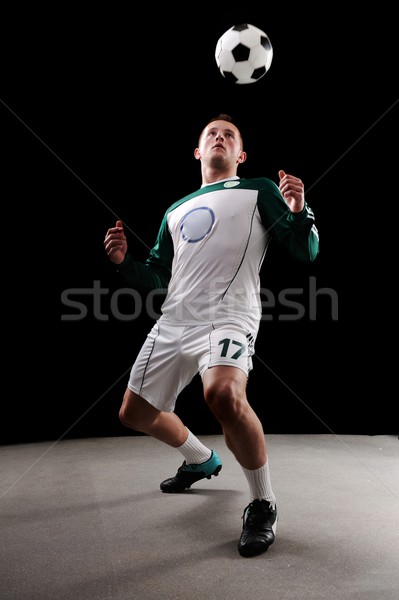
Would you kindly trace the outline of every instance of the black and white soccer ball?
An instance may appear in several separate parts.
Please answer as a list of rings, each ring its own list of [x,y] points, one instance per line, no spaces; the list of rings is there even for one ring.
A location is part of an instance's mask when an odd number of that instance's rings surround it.
[[[256,82],[263,77],[270,68],[273,56],[273,49],[269,38],[265,32],[254,26],[248,23],[233,26],[222,35],[219,39],[216,46],[215,55],[216,62],[222,75],[228,80],[237,84],[247,84]]]

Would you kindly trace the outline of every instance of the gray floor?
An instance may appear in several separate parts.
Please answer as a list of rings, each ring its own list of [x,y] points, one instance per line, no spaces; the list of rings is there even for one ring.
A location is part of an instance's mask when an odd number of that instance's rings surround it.
[[[223,461],[223,469],[218,477],[200,482],[185,494],[170,495],[159,492],[159,482],[176,471],[183,459],[178,452],[150,438],[142,436],[85,439],[20,445],[0,446],[1,576],[0,600],[191,600],[250,600],[321,600],[399,600],[399,442],[396,436],[267,435],[273,486],[278,499],[279,520],[276,541],[265,554],[255,558],[242,558],[235,549],[241,529],[241,514],[248,501],[246,482],[240,468],[226,448],[222,436],[200,436],[202,441],[218,451]]]

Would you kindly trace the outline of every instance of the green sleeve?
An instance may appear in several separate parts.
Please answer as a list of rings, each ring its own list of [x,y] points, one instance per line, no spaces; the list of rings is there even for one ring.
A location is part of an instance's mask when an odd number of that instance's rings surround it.
[[[277,185],[270,181],[267,186],[262,187],[259,192],[258,207],[262,221],[271,236],[289,252],[289,254],[302,261],[312,262],[318,254],[319,250],[319,237],[315,222],[313,211],[306,202],[302,211],[298,213],[293,213],[289,208],[283,198]]]
[[[167,212],[162,221],[157,237],[155,245],[151,250],[145,263],[135,260],[128,251],[123,262],[115,267],[129,286],[142,292],[146,293],[152,290],[159,289],[166,289],[170,281],[173,256],[173,243],[167,225]]]

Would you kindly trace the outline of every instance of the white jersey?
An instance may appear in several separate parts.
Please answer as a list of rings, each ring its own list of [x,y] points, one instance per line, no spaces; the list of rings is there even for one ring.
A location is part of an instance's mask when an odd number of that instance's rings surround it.
[[[203,193],[179,205],[167,215],[168,228],[173,241],[174,251],[172,266],[172,275],[168,288],[168,293],[162,308],[162,318],[168,322],[189,325],[200,323],[237,323],[252,332],[257,330],[261,312],[259,300],[259,272],[270,236],[262,223],[257,206],[257,190],[233,188],[239,181],[225,181],[227,187],[210,185],[202,188]]]
[[[155,244],[145,266],[155,272],[150,277],[152,284],[147,281],[146,287],[162,287],[162,281],[167,280],[167,294],[161,308],[162,313],[160,320],[176,326],[213,324],[217,326],[227,323],[236,325],[256,335],[261,317],[260,288],[260,271],[269,241],[273,236],[300,260],[313,260],[318,253],[318,237],[312,212],[307,204],[301,213],[292,213],[287,206],[277,186],[268,178],[242,179],[236,177],[205,186],[172,205],[166,212]],[[127,275],[134,272],[136,281],[139,275],[147,278],[144,270],[135,268],[130,259],[125,267],[118,268]]]

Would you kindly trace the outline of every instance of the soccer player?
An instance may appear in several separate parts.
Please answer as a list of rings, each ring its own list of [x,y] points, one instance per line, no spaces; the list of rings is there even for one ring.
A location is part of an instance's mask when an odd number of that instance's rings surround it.
[[[303,182],[295,176],[279,171],[279,186],[266,177],[242,179],[237,174],[238,168],[246,159],[241,133],[228,114],[220,114],[209,121],[201,133],[194,155],[201,165],[202,186],[166,209],[155,244],[144,263],[138,262],[128,253],[127,241],[121,221],[107,231],[104,242],[105,252],[129,285],[144,292],[156,289],[167,289],[160,316],[151,329],[133,365],[120,410],[120,420],[125,426],[153,437],[177,449],[185,459],[175,475],[162,481],[160,488],[165,493],[182,493],[199,480],[219,474],[223,464],[217,453],[203,444],[183,423],[174,411],[177,397],[198,372],[201,377],[205,401],[221,426],[226,444],[241,466],[249,488],[249,504],[244,508],[242,529],[238,544],[238,552],[245,557],[261,554],[274,542],[277,520],[276,499],[271,482],[265,437],[262,423],[247,400],[246,387],[261,317],[259,273],[269,241],[273,238],[300,261],[314,261],[320,248],[313,213],[305,200]]]

